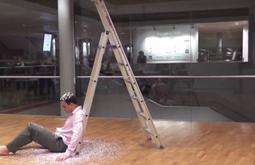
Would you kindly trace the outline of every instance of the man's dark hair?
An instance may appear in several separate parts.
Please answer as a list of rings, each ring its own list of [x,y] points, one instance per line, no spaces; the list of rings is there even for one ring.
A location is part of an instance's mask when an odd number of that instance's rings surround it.
[[[67,103],[68,104],[72,104],[70,103],[77,104],[77,100],[76,96],[72,93],[71,92],[67,92],[65,93],[61,96],[60,101],[63,101]]]

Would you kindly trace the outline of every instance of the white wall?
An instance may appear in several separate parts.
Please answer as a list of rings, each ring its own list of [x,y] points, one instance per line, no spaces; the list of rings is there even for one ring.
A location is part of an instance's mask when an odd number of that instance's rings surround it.
[[[134,33],[133,39],[134,49],[134,53],[135,57],[141,49],[143,51],[147,57],[147,63],[166,63],[189,62],[196,62],[198,57],[198,32],[197,28],[187,24],[188,25],[161,25],[155,26],[137,27]]]

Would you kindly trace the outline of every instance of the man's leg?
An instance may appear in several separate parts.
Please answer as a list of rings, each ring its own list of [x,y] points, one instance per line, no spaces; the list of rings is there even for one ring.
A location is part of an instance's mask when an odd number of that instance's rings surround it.
[[[9,152],[13,152],[14,153],[18,150],[23,146],[32,142],[33,141],[39,144],[48,149],[52,152],[65,152],[67,146],[63,143],[62,138],[58,137],[47,129],[41,126],[34,123],[29,123],[25,129],[12,141],[7,145]]]

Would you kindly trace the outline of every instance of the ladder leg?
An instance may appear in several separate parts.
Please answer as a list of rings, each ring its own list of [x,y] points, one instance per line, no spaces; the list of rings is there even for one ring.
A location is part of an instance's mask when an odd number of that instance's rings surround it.
[[[102,59],[105,52],[107,41],[108,43],[108,32],[103,32],[101,35],[95,58],[91,74],[89,84],[87,90],[86,95],[83,106],[83,110],[85,111],[84,132],[85,133],[87,123],[91,108],[91,107],[93,100],[97,83],[98,82],[98,78],[100,71],[102,63]]]

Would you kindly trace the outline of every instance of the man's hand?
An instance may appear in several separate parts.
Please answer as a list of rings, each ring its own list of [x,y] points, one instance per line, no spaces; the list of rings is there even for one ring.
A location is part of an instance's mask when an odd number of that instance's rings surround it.
[[[59,161],[63,161],[70,157],[71,156],[69,156],[64,153],[62,154],[58,156],[57,156],[56,160]]]

